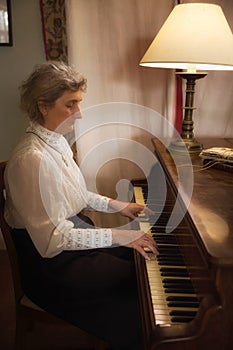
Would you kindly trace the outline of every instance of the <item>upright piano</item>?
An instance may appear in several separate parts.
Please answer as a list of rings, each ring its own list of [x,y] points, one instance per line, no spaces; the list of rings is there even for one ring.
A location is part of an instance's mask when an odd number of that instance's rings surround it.
[[[185,192],[179,185],[177,166],[164,144],[156,138],[152,140],[155,150],[155,154],[158,161],[149,177],[153,184],[154,191],[148,191],[148,179],[138,180],[133,181],[133,190],[135,200],[152,208],[156,216],[149,220],[141,216],[139,227],[154,236],[160,253],[157,258],[150,253],[151,260],[147,261],[136,252],[135,257],[144,341],[144,350],[200,350],[204,349],[219,350],[228,350],[233,349],[233,176],[232,172],[204,165],[199,155],[190,155],[191,164],[182,163],[182,155],[178,155],[179,159],[179,166],[183,166],[184,175],[187,167],[187,177],[190,176],[190,164],[192,169],[193,191],[189,202],[185,196]],[[200,140],[205,148],[225,146],[233,149],[233,139],[206,139]],[[175,213],[179,218],[176,225],[169,227],[169,220],[174,213],[176,207]],[[161,173],[165,174],[162,182]]]

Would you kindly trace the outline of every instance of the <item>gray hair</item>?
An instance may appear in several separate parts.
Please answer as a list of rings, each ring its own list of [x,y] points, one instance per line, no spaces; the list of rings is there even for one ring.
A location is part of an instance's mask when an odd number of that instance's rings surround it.
[[[22,111],[26,112],[30,120],[39,122],[43,122],[43,116],[38,107],[38,101],[40,100],[48,105],[52,106],[58,98],[62,96],[65,91],[86,91],[87,83],[86,79],[72,67],[62,62],[50,61],[40,65],[36,65],[33,71],[27,80],[23,81],[20,87],[21,97],[20,106]]]

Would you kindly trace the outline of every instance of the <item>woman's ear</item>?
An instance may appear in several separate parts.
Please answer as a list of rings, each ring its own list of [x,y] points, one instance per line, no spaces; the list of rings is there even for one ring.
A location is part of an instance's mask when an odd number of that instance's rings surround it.
[[[47,115],[48,110],[48,106],[45,101],[41,100],[38,100],[37,103],[38,108],[42,115],[45,116]]]

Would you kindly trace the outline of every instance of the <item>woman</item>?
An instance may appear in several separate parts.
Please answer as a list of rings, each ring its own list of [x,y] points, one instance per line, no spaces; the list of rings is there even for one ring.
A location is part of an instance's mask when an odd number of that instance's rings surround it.
[[[27,114],[31,121],[25,135],[16,147],[8,163],[5,174],[6,192],[7,193],[5,215],[7,221],[11,228],[19,259],[23,287],[27,296],[39,306],[65,320],[107,341],[112,349],[141,349],[140,320],[133,257],[134,248],[147,259],[149,258],[144,249],[146,247],[157,255],[156,244],[150,236],[141,231],[95,228],[87,218],[81,215],[81,211],[88,206],[100,211],[119,211],[122,215],[133,219],[146,208],[137,204],[120,202],[88,191],[81,173],[73,158],[73,154],[64,135],[72,130],[75,119],[80,116],[80,103],[86,87],[86,80],[65,63],[49,62],[38,66],[21,86],[21,107]]]

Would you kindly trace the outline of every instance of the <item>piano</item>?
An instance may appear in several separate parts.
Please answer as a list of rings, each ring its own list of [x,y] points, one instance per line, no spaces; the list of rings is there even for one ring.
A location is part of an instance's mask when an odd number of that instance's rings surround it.
[[[189,204],[185,195],[185,191],[180,190],[178,172],[174,160],[162,142],[154,138],[153,143],[157,160],[148,178],[132,181],[134,198],[138,203],[145,204],[156,212],[149,220],[142,215],[136,225],[153,236],[157,243],[160,254],[156,257],[149,253],[151,260],[147,261],[136,251],[135,260],[139,294],[144,345],[145,350],[200,350],[204,349],[219,350],[228,350],[233,349],[233,177],[231,172],[211,167],[203,166],[202,159],[197,155],[190,155],[191,164],[182,163],[182,155],[176,155],[179,159],[179,166],[183,166],[184,175],[190,176],[190,164],[193,178],[193,190]],[[233,139],[205,139],[200,140],[205,148],[223,146],[233,148]],[[172,215],[178,216],[177,225],[168,226]],[[147,190],[152,182],[154,190]]]

